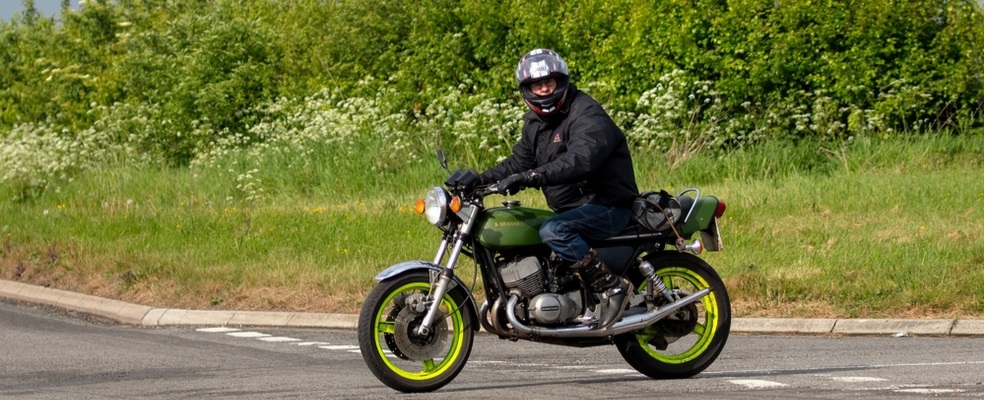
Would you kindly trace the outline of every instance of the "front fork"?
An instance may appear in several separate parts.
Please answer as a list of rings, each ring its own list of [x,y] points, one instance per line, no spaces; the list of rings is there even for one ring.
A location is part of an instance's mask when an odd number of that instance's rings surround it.
[[[431,280],[432,288],[428,296],[427,311],[417,330],[417,334],[424,336],[429,334],[431,326],[436,318],[438,312],[440,301],[447,293],[453,280],[455,266],[463,248],[466,238],[471,231],[478,212],[478,206],[472,205],[459,213],[463,218],[464,222],[456,230],[454,225],[450,226],[452,233],[445,235],[436,254],[434,264],[440,266],[450,242],[454,244],[449,255],[448,262],[438,274],[438,278],[436,284],[433,275]]]

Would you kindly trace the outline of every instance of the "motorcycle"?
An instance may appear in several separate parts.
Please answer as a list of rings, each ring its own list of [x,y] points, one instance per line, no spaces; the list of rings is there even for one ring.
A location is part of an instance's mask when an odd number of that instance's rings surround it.
[[[679,379],[694,376],[712,364],[723,349],[730,331],[731,307],[726,288],[718,273],[698,255],[703,251],[721,251],[722,245],[717,221],[725,213],[726,203],[713,196],[702,196],[697,189],[689,189],[674,197],[665,192],[645,193],[636,200],[633,221],[620,234],[591,244],[613,273],[628,277],[635,291],[621,320],[602,330],[598,325],[599,311],[597,295],[571,273],[566,262],[559,259],[541,241],[538,231],[543,222],[554,215],[553,211],[524,207],[515,199],[504,200],[501,206],[486,208],[483,198],[500,192],[496,184],[482,185],[475,169],[450,171],[443,153],[438,151],[439,162],[450,175],[443,186],[434,187],[416,204],[416,211],[444,233],[433,261],[406,261],[390,266],[374,277],[378,282],[366,299],[358,317],[357,332],[360,349],[368,368],[383,384],[402,392],[425,392],[437,390],[452,381],[462,370],[468,359],[479,327],[505,340],[523,340],[578,347],[614,345],[626,362],[639,372],[653,379]],[[455,274],[462,255],[473,259],[482,281],[484,300],[478,307],[471,287]],[[701,237],[688,243],[696,233]]]

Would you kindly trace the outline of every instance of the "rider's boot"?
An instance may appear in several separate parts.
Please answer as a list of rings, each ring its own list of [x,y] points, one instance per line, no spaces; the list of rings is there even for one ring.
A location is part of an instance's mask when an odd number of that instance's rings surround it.
[[[584,283],[590,286],[597,294],[600,300],[599,329],[606,329],[621,318],[630,300],[631,284],[628,280],[611,273],[606,265],[598,256],[594,249],[590,249],[583,259],[575,263],[570,267],[573,273]]]

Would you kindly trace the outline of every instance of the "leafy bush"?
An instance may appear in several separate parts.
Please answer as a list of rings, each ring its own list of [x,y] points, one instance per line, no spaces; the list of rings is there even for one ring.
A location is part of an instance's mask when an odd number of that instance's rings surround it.
[[[572,67],[575,83],[605,104],[637,145],[685,157],[699,151],[726,151],[767,141],[812,139],[844,141],[871,135],[890,136],[937,130],[978,134],[982,125],[983,76],[981,8],[972,0],[925,0],[804,3],[763,0],[671,0],[659,2],[593,0],[563,5],[546,1],[433,0],[406,2],[298,0],[294,1],[238,0],[163,2],[91,0],[53,20],[28,10],[0,28],[0,151],[8,152],[0,168],[23,170],[32,164],[36,173],[8,175],[1,182],[40,188],[52,179],[85,169],[92,157],[64,157],[60,168],[13,160],[47,152],[56,143],[88,143],[93,140],[115,155],[100,158],[169,166],[204,165],[228,152],[260,153],[269,147],[297,153],[299,166],[312,159],[311,148],[320,148],[318,157],[349,165],[347,171],[393,171],[441,146],[479,168],[507,155],[519,131],[522,108],[512,77],[517,57],[533,47],[558,49]]]

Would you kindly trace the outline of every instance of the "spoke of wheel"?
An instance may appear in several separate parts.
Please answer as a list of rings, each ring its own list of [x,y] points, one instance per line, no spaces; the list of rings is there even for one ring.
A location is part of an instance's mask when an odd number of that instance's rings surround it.
[[[385,333],[392,334],[395,332],[394,325],[394,323],[389,321],[382,321],[378,323],[377,327],[377,331],[381,333]]]
[[[699,336],[703,336],[706,329],[706,326],[702,324],[696,324],[693,329],[693,332]]]
[[[422,368],[423,366],[422,372],[427,372],[427,373],[435,371],[437,368],[437,364],[435,364],[433,359],[429,359],[427,360],[423,360],[422,363]]]

